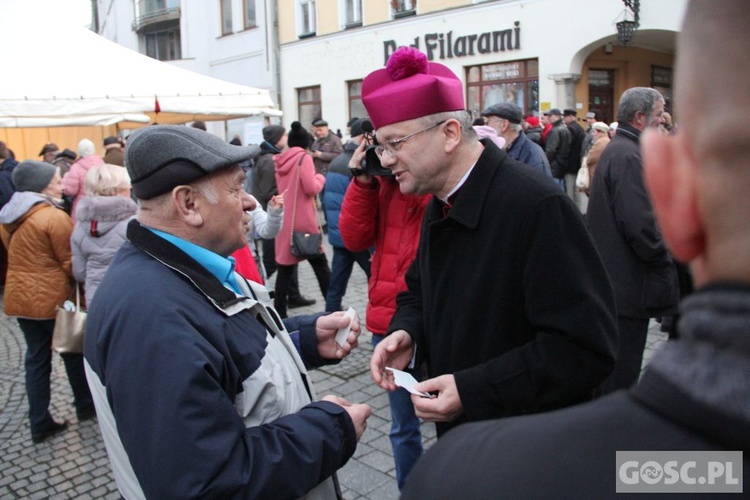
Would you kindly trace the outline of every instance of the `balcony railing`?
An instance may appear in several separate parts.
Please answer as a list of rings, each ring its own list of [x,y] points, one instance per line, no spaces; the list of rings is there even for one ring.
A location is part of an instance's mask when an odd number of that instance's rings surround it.
[[[180,0],[138,0],[136,7],[136,17],[132,25],[133,31],[139,31],[147,26],[165,21],[179,20],[180,16]]]

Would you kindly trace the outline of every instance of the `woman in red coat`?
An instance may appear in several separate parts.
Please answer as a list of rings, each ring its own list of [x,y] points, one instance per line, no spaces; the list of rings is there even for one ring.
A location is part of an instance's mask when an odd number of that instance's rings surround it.
[[[278,266],[278,274],[276,279],[274,304],[277,311],[283,319],[287,317],[287,297],[290,280],[296,264],[304,260],[309,262],[315,274],[323,297],[327,295],[331,272],[322,245],[318,256],[306,259],[300,259],[291,253],[292,230],[316,234],[321,232],[317,219],[317,209],[315,203],[315,196],[322,191],[325,184],[325,176],[316,173],[312,157],[307,153],[313,137],[297,122],[293,122],[288,137],[287,148],[274,157],[276,182],[279,193],[286,191],[285,209],[282,228],[275,240],[275,255]]]

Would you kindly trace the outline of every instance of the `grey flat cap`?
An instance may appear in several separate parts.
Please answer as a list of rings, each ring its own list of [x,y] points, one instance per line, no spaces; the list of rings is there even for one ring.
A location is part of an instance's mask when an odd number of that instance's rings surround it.
[[[523,119],[523,114],[521,109],[514,104],[507,102],[500,102],[492,105],[484,109],[481,114],[484,116],[496,116],[500,118],[505,119],[512,123],[520,124]]]
[[[259,150],[258,146],[234,146],[207,132],[191,127],[168,125],[155,125],[140,129],[129,136],[125,152],[125,165],[131,178],[132,185],[135,196],[140,199],[149,199],[169,191],[179,185],[188,184],[206,175],[248,160],[257,156]]]

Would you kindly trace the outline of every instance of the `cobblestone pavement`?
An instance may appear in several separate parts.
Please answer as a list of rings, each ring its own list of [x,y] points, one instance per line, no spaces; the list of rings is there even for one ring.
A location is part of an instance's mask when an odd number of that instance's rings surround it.
[[[96,420],[77,423],[72,398],[61,357],[54,355],[52,381],[52,412],[56,419],[66,419],[70,425],[67,431],[37,445],[32,445],[28,422],[28,413],[23,370],[24,340],[15,320],[2,315],[0,319],[0,499],[119,498]],[[371,352],[369,333],[364,332],[360,341],[360,347],[338,365],[317,370],[312,375],[318,395],[335,394],[354,402],[366,402],[373,408],[373,415],[353,457],[338,473],[345,499],[394,499],[398,497],[392,453],[388,435],[390,420],[387,395],[370,381],[368,366]],[[367,290],[365,274],[356,265],[342,304],[354,307],[360,314],[363,324]],[[300,264],[300,286],[303,294],[317,299],[317,303],[309,307],[291,310],[289,314],[312,313],[323,309],[324,304],[309,264]],[[644,364],[666,339],[666,335],[659,332],[658,325],[652,321]],[[424,423],[422,428],[426,449],[435,441],[434,424]]]

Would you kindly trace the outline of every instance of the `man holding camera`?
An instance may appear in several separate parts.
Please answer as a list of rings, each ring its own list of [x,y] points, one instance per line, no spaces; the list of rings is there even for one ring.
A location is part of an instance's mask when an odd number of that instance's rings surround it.
[[[377,131],[377,152],[382,166],[393,172],[403,194],[434,194],[425,211],[417,254],[406,275],[407,290],[398,296],[397,309],[386,331],[387,337],[375,348],[370,365],[373,380],[383,389],[396,390],[392,368],[400,369],[426,361],[429,378],[414,387],[430,397],[411,396],[418,417],[435,422],[439,436],[460,423],[561,408],[593,398],[596,388],[613,369],[617,347],[613,290],[584,220],[572,201],[541,173],[512,159],[489,140],[478,141],[465,106],[462,82],[449,68],[429,61],[423,53],[404,46],[392,54],[386,67],[370,74],[363,80],[362,99]]]
[[[367,329],[373,334],[372,342],[375,347],[384,337],[396,308],[396,296],[406,289],[405,274],[416,253],[419,242],[421,220],[431,196],[427,194],[416,196],[402,194],[390,170],[383,170],[377,160],[367,165],[365,161],[366,150],[371,144],[372,122],[363,119],[364,138],[348,163],[354,176],[345,195],[339,221],[339,228],[345,246],[354,252],[376,247],[372,257],[366,318]],[[402,389],[389,393],[392,422],[390,436],[396,468],[398,487],[402,487],[410,470],[423,453],[419,419],[415,416],[409,393]],[[416,379],[421,378],[413,372]]]

